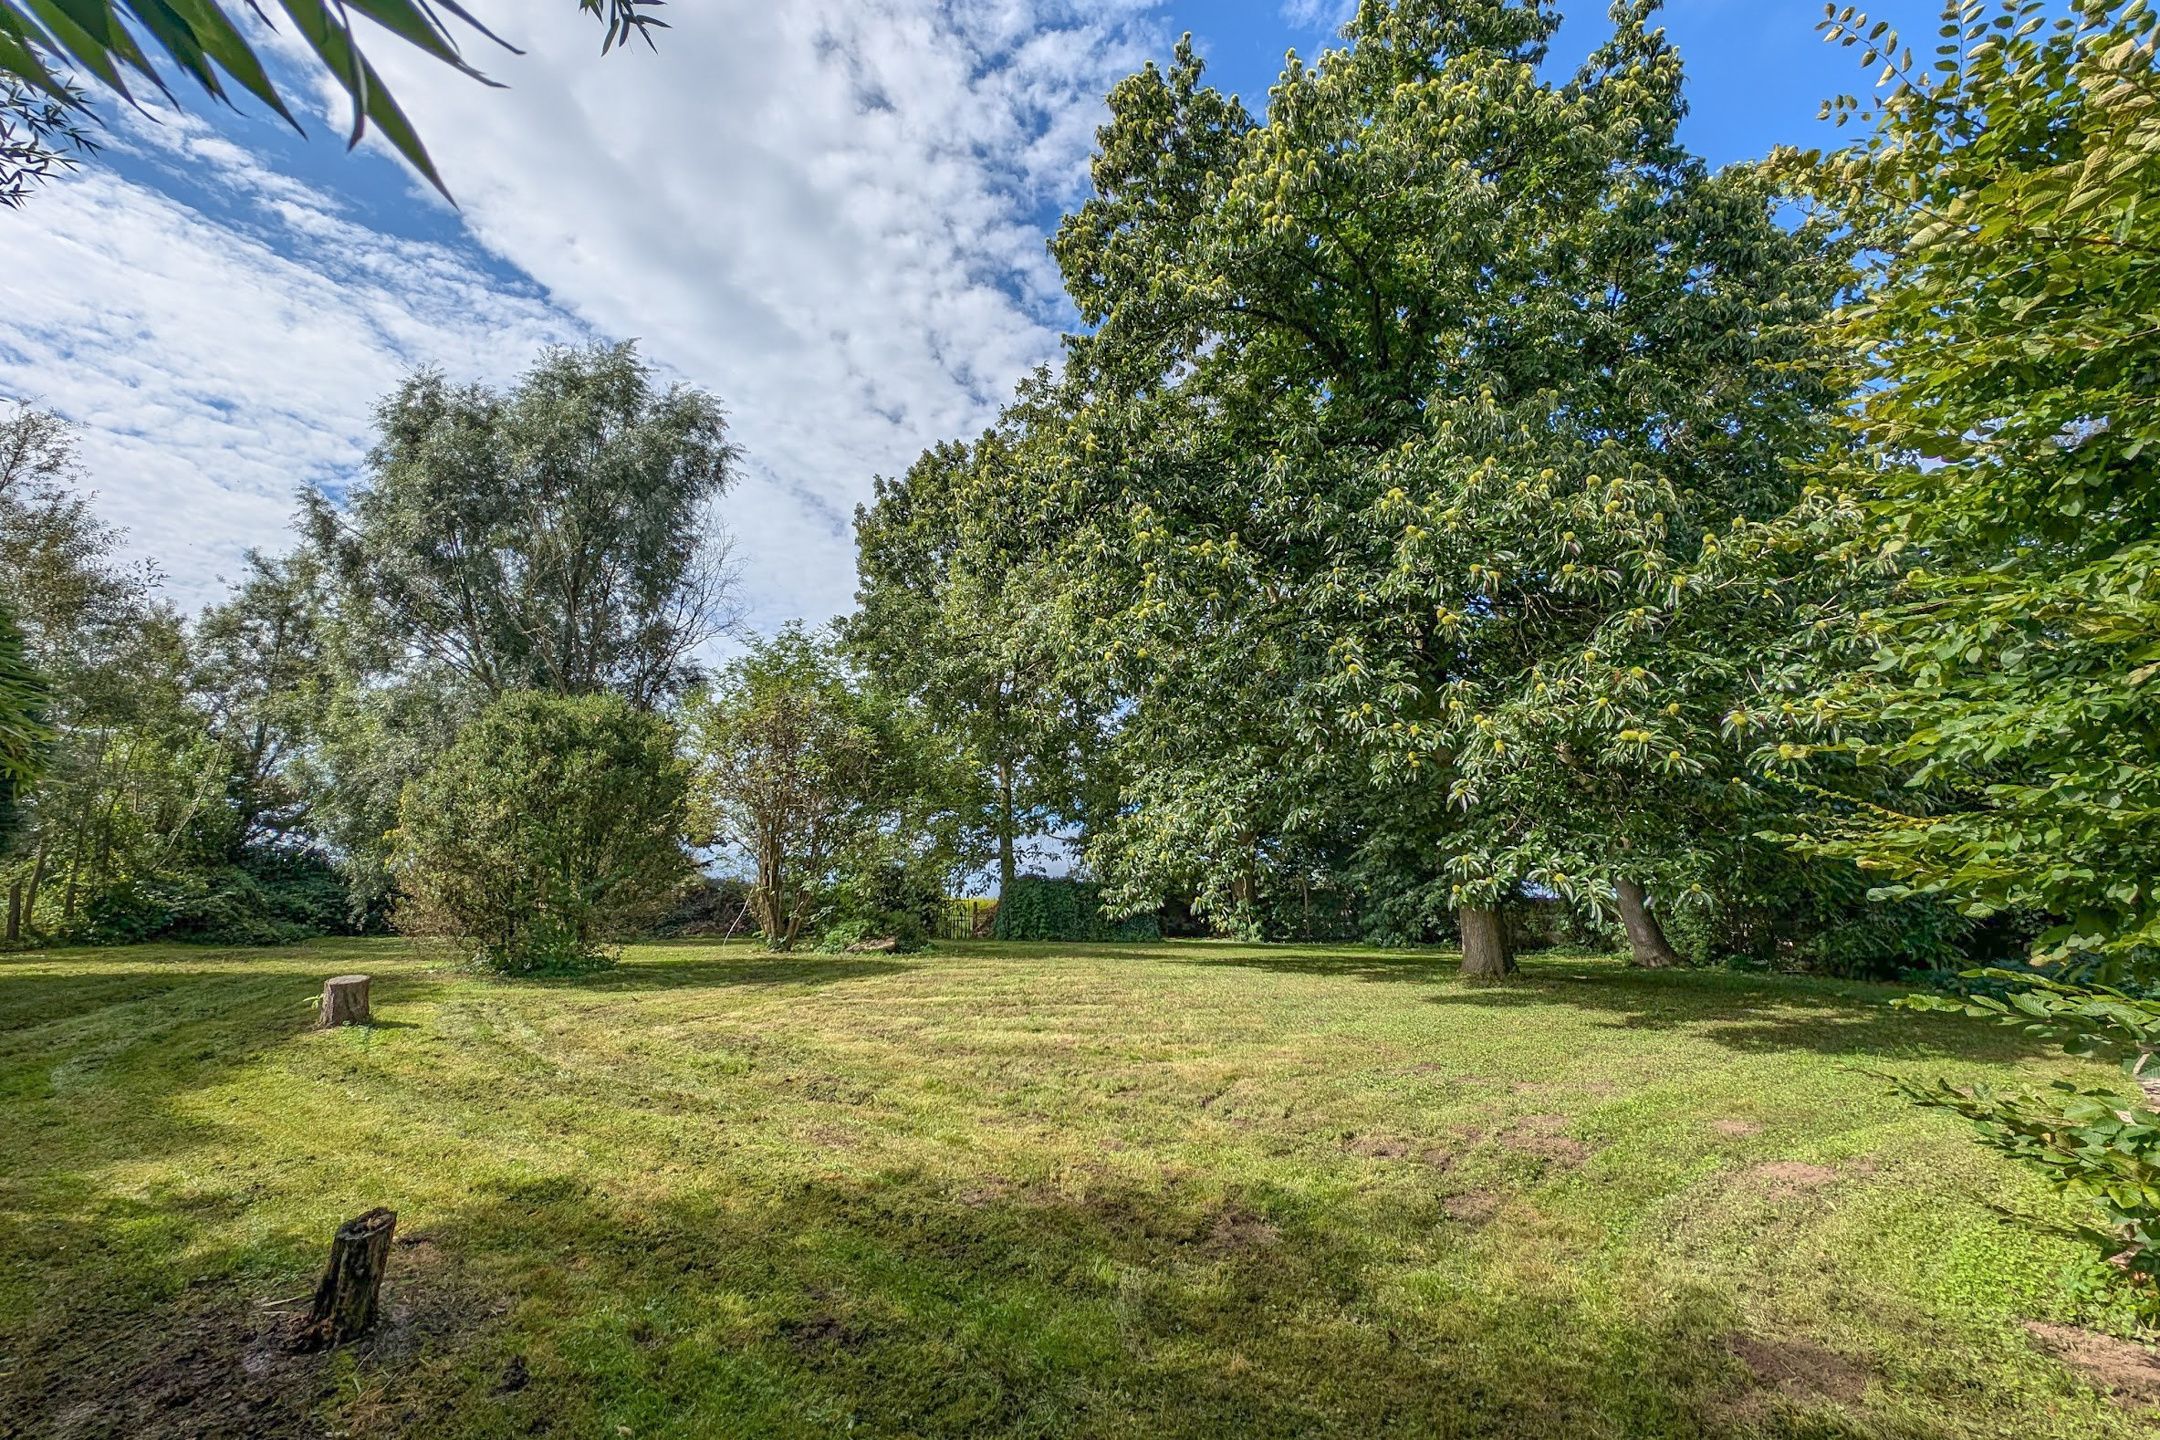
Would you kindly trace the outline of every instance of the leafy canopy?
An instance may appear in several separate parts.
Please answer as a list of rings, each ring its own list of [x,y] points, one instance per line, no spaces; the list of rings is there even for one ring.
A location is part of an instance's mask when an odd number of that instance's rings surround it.
[[[845,649],[885,693],[900,698],[961,762],[959,836],[970,863],[994,859],[1002,895],[1038,837],[1081,814],[1088,806],[1089,777],[1101,777],[1105,705],[1068,662],[1064,641],[1078,623],[1069,610],[1073,593],[1024,528],[1027,468],[1041,464],[1039,446],[1053,430],[1010,416],[971,445],[944,444],[925,452],[902,478],[878,480],[873,504],[857,509],[858,610],[843,623]]]
[[[771,637],[755,641],[688,702],[686,713],[690,750],[697,768],[697,830],[701,844],[719,848],[749,865],[751,913],[768,945],[785,951],[802,939],[843,877],[872,863],[895,807],[909,789],[890,725],[895,717],[854,682],[829,637],[792,624]]]
[[[1850,461],[1830,478],[1864,505],[1871,563],[1897,575],[1888,599],[1844,616],[1866,658],[1794,715],[1808,743],[1778,742],[1779,761],[1910,777],[1904,793],[1834,811],[1802,843],[1877,874],[1884,898],[1942,894],[1981,916],[2023,911],[2058,919],[2036,949],[2059,973],[1975,972],[1969,979],[2009,990],[1909,1003],[1985,1015],[2081,1053],[2118,1053],[2138,1093],[2063,1083],[2040,1095],[2000,1094],[1984,1086],[1900,1086],[1912,1099],[1973,1119],[1986,1142],[2032,1164],[2089,1210],[2077,1232],[2101,1249],[2147,1312],[2160,1313],[2160,1012],[2150,995],[2093,983],[2106,970],[2150,980],[2160,943],[2160,707],[2153,703],[2160,659],[2160,429],[2152,382],[2160,370],[2160,256],[2146,219],[2160,202],[2160,24],[2142,0],[2079,0],[2061,17],[2036,0],[1946,5],[1934,67],[1923,71],[1889,26],[1832,8],[1825,30],[1882,69],[1883,90],[1869,111],[1848,100],[1833,108],[1870,122],[1864,139],[1831,155],[1786,155],[1780,163],[1848,223],[1871,257],[1864,292],[1834,320],[1855,394]]]
[[[697,679],[696,651],[733,622],[732,577],[711,508],[733,483],[735,457],[719,405],[709,394],[684,386],[660,387],[631,344],[548,351],[508,392],[451,383],[434,371],[416,373],[380,405],[367,479],[340,508],[318,493],[306,497],[306,527],[332,587],[355,661],[388,676],[438,669],[487,698],[528,688],[569,695],[611,690],[646,708],[677,695]]]
[[[1708,867],[1696,838],[1751,801],[1724,718],[1761,669],[1749,645],[1783,632],[1783,598],[1728,562],[1757,548],[1749,528],[1792,503],[1788,458],[1816,443],[1833,399],[1811,332],[1845,274],[1821,227],[1781,225],[1774,188],[1751,169],[1714,175],[1678,142],[1682,70],[1648,3],[1615,4],[1609,36],[1568,81],[1546,75],[1555,10],[1529,0],[1367,0],[1335,50],[1284,66],[1262,123],[1208,86],[1190,46],[1116,87],[1087,203],[1061,227],[1054,249],[1091,333],[1073,341],[1063,466],[1043,483],[1046,534],[1063,534],[1098,625],[1078,638],[1133,705],[1126,726],[1127,799],[1096,851],[1131,902],[1179,855],[1210,871],[1201,889],[1236,909],[1265,861],[1327,836],[1378,854],[1427,918],[1500,902],[1527,882],[1592,902],[1624,874],[1673,886]]]
[[[0,851],[5,851],[17,821],[17,796],[37,780],[44,767],[46,750],[53,736],[44,716],[50,693],[41,675],[28,664],[21,633],[4,603],[0,603]]]
[[[2160,365],[2160,258],[2149,217],[2160,213],[2160,21],[2143,5],[2084,0],[2055,20],[2037,1],[1948,7],[1935,70],[1921,71],[1885,26],[1833,19],[1833,36],[1864,47],[1889,79],[1864,141],[1828,156],[1787,156],[1784,163],[1852,226],[1874,259],[1865,293],[1836,322],[1855,393],[1853,462],[1831,478],[1869,507],[1876,555],[1902,573],[1887,603],[1849,615],[1873,656],[1804,713],[1811,759],[1833,757],[1912,777],[1903,803],[1868,804],[1813,837],[1819,851],[1851,858],[1881,878],[1886,895],[1945,894],[1980,915],[2024,911],[2060,919],[2040,944],[2043,959],[2085,958],[2131,969],[2160,959],[2160,413],[2152,393]]]

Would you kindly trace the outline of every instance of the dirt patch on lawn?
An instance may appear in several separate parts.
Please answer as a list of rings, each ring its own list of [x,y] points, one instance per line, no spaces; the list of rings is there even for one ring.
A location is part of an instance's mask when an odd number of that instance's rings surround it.
[[[191,1440],[252,1440],[260,1436],[311,1437],[333,1434],[317,1412],[341,1391],[337,1377],[343,1356],[365,1372],[406,1372],[424,1351],[469,1342],[502,1308],[463,1303],[431,1273],[443,1267],[438,1250],[427,1236],[399,1237],[385,1271],[381,1316],[373,1333],[334,1352],[294,1353],[290,1342],[307,1308],[306,1294],[272,1300],[216,1293],[200,1283],[167,1315],[147,1317],[159,1329],[154,1339],[138,1333],[103,1335],[89,1346],[59,1345],[8,1377],[8,1405],[41,1418],[46,1428],[33,1432],[57,1440],[88,1440],[92,1437],[187,1437]],[[335,1433],[344,1433],[354,1416],[341,1416]]]
[[[784,1320],[779,1325],[779,1332],[791,1348],[802,1354],[814,1354],[833,1350],[852,1351],[861,1348],[866,1338],[863,1332],[844,1319],[829,1313],[818,1313],[809,1316]]]
[[[1450,1219],[1460,1223],[1476,1226],[1488,1223],[1502,1208],[1501,1197],[1490,1192],[1475,1190],[1447,1197],[1441,1202],[1443,1211]]]
[[[2042,1349],[2107,1394],[2128,1406],[2160,1407],[2160,1350],[2086,1329],[2029,1321],[2025,1327]]]
[[[1491,1083],[1487,1077],[1478,1074],[1458,1072],[1452,1064],[1434,1061],[1417,1063],[1407,1067],[1402,1073],[1413,1075],[1439,1075],[1453,1083],[1467,1085]]]
[[[1728,1349],[1751,1372],[1758,1389],[1749,1399],[1756,1402],[1768,1393],[1799,1401],[1829,1400],[1849,1404],[1862,1399],[1870,1376],[1867,1367],[1813,1342],[1793,1337],[1769,1337],[1741,1334],[1728,1337]]]
[[[1776,1198],[1792,1198],[1822,1189],[1837,1180],[1836,1172],[1821,1166],[1799,1161],[1777,1161],[1756,1166],[1745,1173]]]
[[[1527,1081],[1513,1083],[1510,1092],[1517,1096],[1550,1095],[1558,1097],[1579,1096],[1600,1099],[1612,1098],[1620,1093],[1620,1087],[1612,1082],[1601,1080],[1574,1080],[1570,1081]]]
[[[1757,1122],[1735,1118],[1718,1119],[1710,1123],[1709,1129],[1718,1135],[1736,1138],[1752,1137],[1762,1132],[1763,1126]]]
[[[1408,1160],[1436,1170],[1446,1170],[1454,1165],[1456,1156],[1453,1151],[1438,1145],[1419,1146],[1398,1138],[1382,1136],[1359,1136],[1344,1142],[1344,1149],[1350,1154],[1366,1158],[1386,1160]]]
[[[1517,1120],[1512,1127],[1499,1136],[1500,1143],[1510,1150],[1552,1164],[1576,1166],[1588,1159],[1593,1150],[1586,1143],[1565,1134],[1569,1119],[1561,1115],[1531,1115]]]
[[[971,1209],[978,1209],[1001,1204],[1013,1196],[1017,1188],[1013,1183],[1001,1177],[986,1178],[959,1191],[954,1197],[958,1203]]]
[[[1215,1214],[1205,1233],[1203,1248],[1213,1253],[1228,1255],[1271,1246],[1279,1240],[1280,1233],[1277,1227],[1258,1214],[1240,1205],[1232,1204],[1224,1207]]]

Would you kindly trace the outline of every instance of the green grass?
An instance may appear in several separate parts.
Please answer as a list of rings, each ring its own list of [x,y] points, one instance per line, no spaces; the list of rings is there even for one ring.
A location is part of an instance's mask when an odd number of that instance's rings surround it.
[[[1974,1022],[1887,1012],[1890,989],[1713,974],[1638,974],[1599,960],[1533,960],[1519,984],[1464,988],[1446,958],[1329,948],[956,946],[924,957],[776,957],[699,945],[636,946],[617,972],[574,983],[504,983],[437,969],[393,942],[343,942],[261,953],[165,948],[28,954],[0,963],[0,1435],[1248,1435],[2113,1437],[2150,1431],[2034,1346],[2025,1319],[2075,1319],[2078,1250],[2002,1222],[1989,1206],[2057,1204],[1949,1119],[1907,1108],[1863,1069],[2027,1082],[2096,1071]],[[282,1354],[283,1303],[308,1291],[336,1223],[380,1203],[401,1216],[383,1332],[329,1358]],[[376,976],[374,1029],[309,1030],[321,978],[357,968]]]

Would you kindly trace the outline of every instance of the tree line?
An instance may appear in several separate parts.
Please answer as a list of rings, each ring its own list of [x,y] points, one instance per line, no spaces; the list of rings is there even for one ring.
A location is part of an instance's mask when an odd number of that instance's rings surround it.
[[[183,939],[264,944],[393,925],[507,972],[566,971],[604,964],[620,939],[718,902],[700,862],[742,863],[733,924],[781,948],[840,935],[917,941],[941,919],[951,876],[972,864],[954,768],[913,713],[858,676],[831,634],[790,627],[768,638],[743,633],[720,506],[739,464],[717,401],[690,386],[662,386],[629,344],[549,351],[507,391],[417,372],[379,405],[363,479],[342,497],[304,494],[290,552],[251,555],[229,598],[188,619],[161,599],[155,571],[123,559],[124,536],[97,520],[70,426],[51,413],[20,405],[0,420],[0,568],[16,580],[0,604],[0,871],[8,944]],[[724,638],[741,652],[715,673],[701,657]]]
[[[2137,6],[2088,4],[2056,22],[2030,4],[1950,6],[1933,70],[1849,9],[1829,26],[1885,74],[1851,147],[1712,170],[1682,144],[1683,71],[1648,2],[1615,5],[1608,37],[1568,79],[1549,79],[1547,4],[1365,3],[1335,50],[1284,66],[1263,120],[1210,86],[1190,43],[1113,91],[1087,198],[1051,246],[1085,326],[985,435],[932,450],[860,514],[862,605],[850,625],[874,671],[909,694],[1002,784],[1003,828],[1079,816],[1091,862],[1127,907],[1183,892],[1224,932],[1281,939],[1309,925],[1316,893],[1340,931],[1386,941],[1461,937],[1480,972],[1510,967],[1505,909],[1544,896],[1620,931],[1641,964],[1736,955],[1874,974],[1979,956],[2128,957],[2154,940],[2150,671],[2149,253],[2134,222],[2151,183],[2152,20]]]
[[[1363,0],[1337,49],[1284,65],[1262,117],[1212,87],[1190,42],[1113,90],[1084,200],[1051,243],[1083,328],[980,438],[934,448],[860,513],[863,653],[989,774],[1006,834],[1048,813],[1077,821],[1113,906],[1132,912],[1182,895],[1220,931],[1264,940],[1315,933],[1460,944],[1466,976],[1511,971],[1516,914],[1538,902],[1621,937],[1638,965],[1727,958],[1867,974],[1938,971],[1923,1008],[1961,1008],[2123,1060],[2142,1098],[2099,1087],[2029,1098],[1947,1087],[1913,1097],[1958,1111],[2091,1205],[2085,1235],[2152,1301],[2160,1278],[2160,1005],[2150,987],[2160,951],[2160,409],[2160,253],[2141,220],[2160,195],[2159,23],[2140,0],[1952,0],[1919,56],[1886,25],[1832,5],[1823,27],[1876,77],[1872,97],[1825,106],[1854,140],[1713,171],[1682,144],[1683,70],[1648,0],[1617,0],[1604,41],[1565,79],[1551,74],[1557,10],[1536,0]]]

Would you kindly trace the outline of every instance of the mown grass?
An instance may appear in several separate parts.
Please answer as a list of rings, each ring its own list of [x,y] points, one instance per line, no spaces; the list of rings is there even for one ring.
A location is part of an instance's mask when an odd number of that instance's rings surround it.
[[[2008,1031],[1885,1011],[1889,989],[1712,974],[1637,974],[1599,960],[1534,960],[1518,984],[1464,988],[1445,958],[1326,948],[953,946],[925,957],[777,957],[700,945],[636,946],[615,973],[574,983],[507,983],[436,969],[393,942],[338,942],[264,953],[165,948],[32,954],[0,963],[0,1435],[1220,1435],[2128,1437],[2151,1429],[2036,1348],[2023,1321],[2076,1318],[2078,1250],[2003,1222],[1990,1207],[2056,1204],[1950,1120],[1908,1109],[1865,1069],[2035,1082],[2081,1069]],[[401,1215],[383,1332],[330,1357],[287,1357],[276,1341],[338,1221],[382,1203]],[[309,1030],[320,979],[356,968],[376,976],[374,1029]]]

